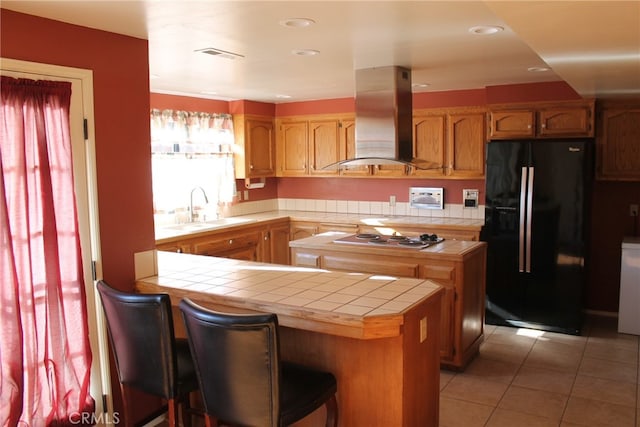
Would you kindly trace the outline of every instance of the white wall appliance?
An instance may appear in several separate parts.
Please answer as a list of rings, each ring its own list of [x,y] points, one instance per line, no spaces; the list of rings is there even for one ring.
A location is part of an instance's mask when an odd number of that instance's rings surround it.
[[[618,332],[631,334],[640,335],[640,237],[624,237],[622,244],[621,275],[619,312],[618,323]]]

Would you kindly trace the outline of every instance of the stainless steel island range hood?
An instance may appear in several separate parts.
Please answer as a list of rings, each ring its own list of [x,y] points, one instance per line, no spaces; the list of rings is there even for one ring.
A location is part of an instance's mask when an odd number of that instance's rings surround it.
[[[439,169],[443,166],[413,157],[412,131],[412,93],[411,70],[397,66],[386,66],[356,70],[355,75],[356,88],[355,101],[355,158],[341,161],[325,167],[334,169],[344,166],[392,164],[404,164],[421,169]]]

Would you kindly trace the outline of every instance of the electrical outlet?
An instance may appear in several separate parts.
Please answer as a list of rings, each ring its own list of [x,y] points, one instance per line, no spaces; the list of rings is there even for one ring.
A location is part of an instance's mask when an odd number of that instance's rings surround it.
[[[637,217],[638,215],[639,208],[638,204],[633,204],[629,205],[629,215],[633,217]]]
[[[389,200],[389,205],[393,207],[394,205],[395,207],[396,201],[396,196],[394,195],[390,195]]]

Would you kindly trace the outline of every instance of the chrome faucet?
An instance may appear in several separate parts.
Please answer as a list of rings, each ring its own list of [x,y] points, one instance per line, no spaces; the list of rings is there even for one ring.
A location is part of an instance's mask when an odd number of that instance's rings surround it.
[[[195,215],[194,213],[193,196],[195,191],[199,189],[202,193],[204,197],[205,203],[208,203],[208,199],[205,191],[202,187],[198,186],[198,187],[193,188],[190,193],[190,222],[194,222]]]

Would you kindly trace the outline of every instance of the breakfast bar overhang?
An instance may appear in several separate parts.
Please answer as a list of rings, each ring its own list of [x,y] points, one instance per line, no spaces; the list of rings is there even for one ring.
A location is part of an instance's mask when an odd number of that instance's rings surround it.
[[[175,308],[181,299],[187,297],[210,308],[230,312],[271,312],[277,314],[281,328],[281,350],[283,359],[330,371],[337,377],[338,385],[339,426],[438,426],[439,413],[439,370],[440,314],[443,289],[432,281],[426,280],[324,270],[157,251],[158,275],[137,280],[137,292],[168,293]],[[325,411],[321,408],[296,426],[321,425]],[[176,309],[174,319],[177,336],[185,336],[181,319]]]

